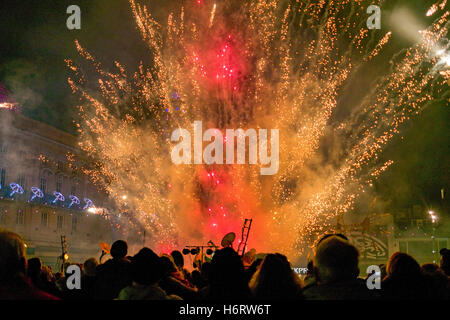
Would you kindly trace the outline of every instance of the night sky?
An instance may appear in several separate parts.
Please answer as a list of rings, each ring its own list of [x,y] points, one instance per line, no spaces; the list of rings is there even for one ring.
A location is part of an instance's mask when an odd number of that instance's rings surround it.
[[[22,113],[27,116],[46,123],[68,132],[74,133],[73,120],[76,116],[75,107],[78,101],[71,93],[67,83],[67,78],[70,74],[63,60],[68,58],[80,61],[73,42],[75,38],[106,66],[116,60],[127,66],[134,67],[141,59],[145,62],[149,59],[148,52],[141,40],[133,20],[127,0],[82,0],[68,1],[28,0],[24,1],[2,0],[0,4],[1,47],[0,54],[0,80],[12,94],[15,100],[20,103]],[[411,120],[402,130],[403,140],[399,137],[392,141],[382,157],[394,160],[395,164],[382,176],[376,184],[377,195],[386,205],[386,210],[411,206],[415,204],[438,207],[443,205],[441,198],[441,188],[445,188],[447,198],[450,187],[449,164],[449,147],[450,143],[449,128],[450,113],[447,102],[438,102],[425,109],[421,115]],[[75,3],[81,7],[81,30],[68,30],[66,26],[66,7]],[[415,11],[423,23],[428,24],[424,13],[434,1],[417,1],[405,0],[388,2],[390,6],[403,3]],[[180,1],[145,0],[141,3],[150,3],[157,17],[168,11],[168,7]],[[393,52],[409,43],[393,36],[394,45],[387,49]]]

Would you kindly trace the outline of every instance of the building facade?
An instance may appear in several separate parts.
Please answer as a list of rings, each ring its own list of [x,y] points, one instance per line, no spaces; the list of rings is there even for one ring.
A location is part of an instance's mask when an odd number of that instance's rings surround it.
[[[90,206],[104,207],[107,197],[99,191],[82,172],[80,163],[67,161],[69,153],[80,156],[80,152],[76,147],[76,137],[43,123],[25,117],[15,110],[0,108],[0,228],[11,230],[21,235],[26,243],[28,257],[39,256],[45,264],[57,268],[62,254],[61,237],[65,236],[70,262],[81,262],[92,256],[98,258],[101,252],[99,245],[100,240],[111,244],[112,238],[112,230],[111,223],[101,216],[87,211]]]

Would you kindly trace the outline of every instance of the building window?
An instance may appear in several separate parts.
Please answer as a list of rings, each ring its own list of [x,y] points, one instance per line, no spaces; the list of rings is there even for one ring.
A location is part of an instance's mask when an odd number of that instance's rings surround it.
[[[72,232],[75,232],[77,229],[77,217],[73,216],[72,219]]]
[[[24,214],[22,210],[20,208],[17,212],[16,219],[16,224],[19,225],[23,225],[24,223]]]
[[[61,175],[59,176],[57,176],[56,187],[56,191],[61,193],[63,183],[62,180],[63,179]]]
[[[42,212],[44,213],[41,213],[41,226],[46,227],[47,227],[48,223],[48,214],[46,212]]]
[[[57,220],[57,229],[60,230],[62,229],[63,225],[63,217],[62,215],[58,215]]]
[[[24,189],[26,189],[26,179],[25,175],[21,174],[20,176],[19,174],[18,181],[17,183]]]
[[[6,144],[1,144],[0,147],[0,153],[7,153],[7,149],[8,149]]]
[[[45,194],[46,192],[47,182],[46,178],[42,177],[40,181],[40,187],[41,191]]]
[[[74,183],[71,187],[71,195],[76,195],[77,188],[75,184]]]
[[[0,185],[3,186],[4,186],[6,181],[5,182],[6,178],[6,169],[2,168],[0,170]]]
[[[51,187],[50,185],[50,181],[52,181],[53,175],[53,174],[50,170],[46,168],[45,170],[44,168],[40,175],[40,187],[41,191],[45,194],[50,190],[47,190]]]

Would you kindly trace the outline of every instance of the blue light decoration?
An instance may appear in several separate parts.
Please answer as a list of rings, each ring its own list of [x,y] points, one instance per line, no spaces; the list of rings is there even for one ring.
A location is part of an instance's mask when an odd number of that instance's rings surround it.
[[[12,191],[10,195],[11,198],[14,194],[18,193],[19,194],[23,194],[24,192],[23,188],[18,184],[16,183],[12,183],[11,182],[10,187]]]
[[[95,207],[94,206],[93,202],[89,199],[88,198],[84,198],[84,201],[86,205],[83,208],[83,210],[87,209],[91,207]]]
[[[65,201],[65,197],[59,192],[55,191],[53,194],[55,197],[54,201],[51,203],[56,203],[58,201],[64,202]]]
[[[84,210],[95,206],[92,200],[88,198],[84,198],[84,205],[83,209],[79,205],[81,204],[81,200],[77,196],[73,195],[69,195],[67,200],[62,193],[58,192],[57,191],[53,192],[54,200],[48,198],[52,196],[49,194],[45,194],[40,188],[36,187],[31,187],[29,191],[25,192],[22,186],[14,182],[9,184],[9,188],[0,184],[0,199],[3,199],[4,197],[11,198],[14,200],[14,196],[18,194],[21,195],[23,194],[28,196],[27,192],[30,192],[30,198],[28,202],[38,203],[38,198],[43,204],[48,205],[48,204],[62,207],[60,206],[75,210]]]
[[[36,197],[41,198],[45,197],[44,196],[44,193],[40,189],[36,187],[32,187],[31,190],[33,194],[33,195],[30,200],[30,202],[34,200]]]
[[[79,205],[80,203],[80,202],[79,198],[73,195],[69,195],[69,200],[70,198],[71,202],[69,206],[70,209],[74,204]]]

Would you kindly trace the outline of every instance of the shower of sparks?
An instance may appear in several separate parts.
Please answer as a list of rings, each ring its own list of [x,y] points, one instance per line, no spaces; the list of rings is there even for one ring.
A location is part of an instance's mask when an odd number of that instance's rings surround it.
[[[328,229],[334,218],[352,209],[356,199],[373,185],[374,180],[391,165],[392,161],[379,162],[379,155],[408,119],[419,112],[437,96],[448,101],[448,95],[444,88],[449,80],[448,64],[439,63],[443,58],[432,53],[447,40],[448,10],[421,33],[423,41],[394,56],[392,69],[365,95],[344,122],[335,123],[330,119],[351,77],[380,53],[393,33],[377,35],[365,27],[364,10],[373,1],[314,1],[286,3],[274,0],[228,1],[218,4],[206,1],[200,6],[196,3],[169,14],[166,24],[157,23],[146,6],[130,0],[131,9],[144,42],[152,53],[154,63],[149,68],[140,63],[137,73],[129,75],[121,64],[116,62],[116,71],[105,71],[101,64],[76,41],[77,50],[98,73],[97,87],[100,94],[93,93],[84,69],[67,62],[75,77],[68,80],[74,91],[80,94],[84,102],[79,108],[81,120],[77,125],[81,136],[80,147],[93,159],[84,171],[115,200],[122,213],[137,225],[143,225],[152,235],[155,246],[176,247],[211,240],[215,242],[230,231],[240,232],[244,218],[254,218],[249,245],[261,250],[275,250],[291,255],[299,254],[315,235]],[[278,128],[280,132],[280,170],[275,176],[260,176],[257,165],[174,165],[170,160],[170,132],[179,127],[192,131],[193,120],[201,120],[209,128]],[[318,170],[312,166],[323,137],[331,130],[340,141],[343,153]],[[433,6],[426,14],[432,15],[444,10],[445,1]]]
[[[447,0],[445,0],[440,3],[439,2],[432,5],[429,9],[426,14],[426,16],[431,16],[435,14],[439,9],[444,10],[445,6],[446,6]]]

